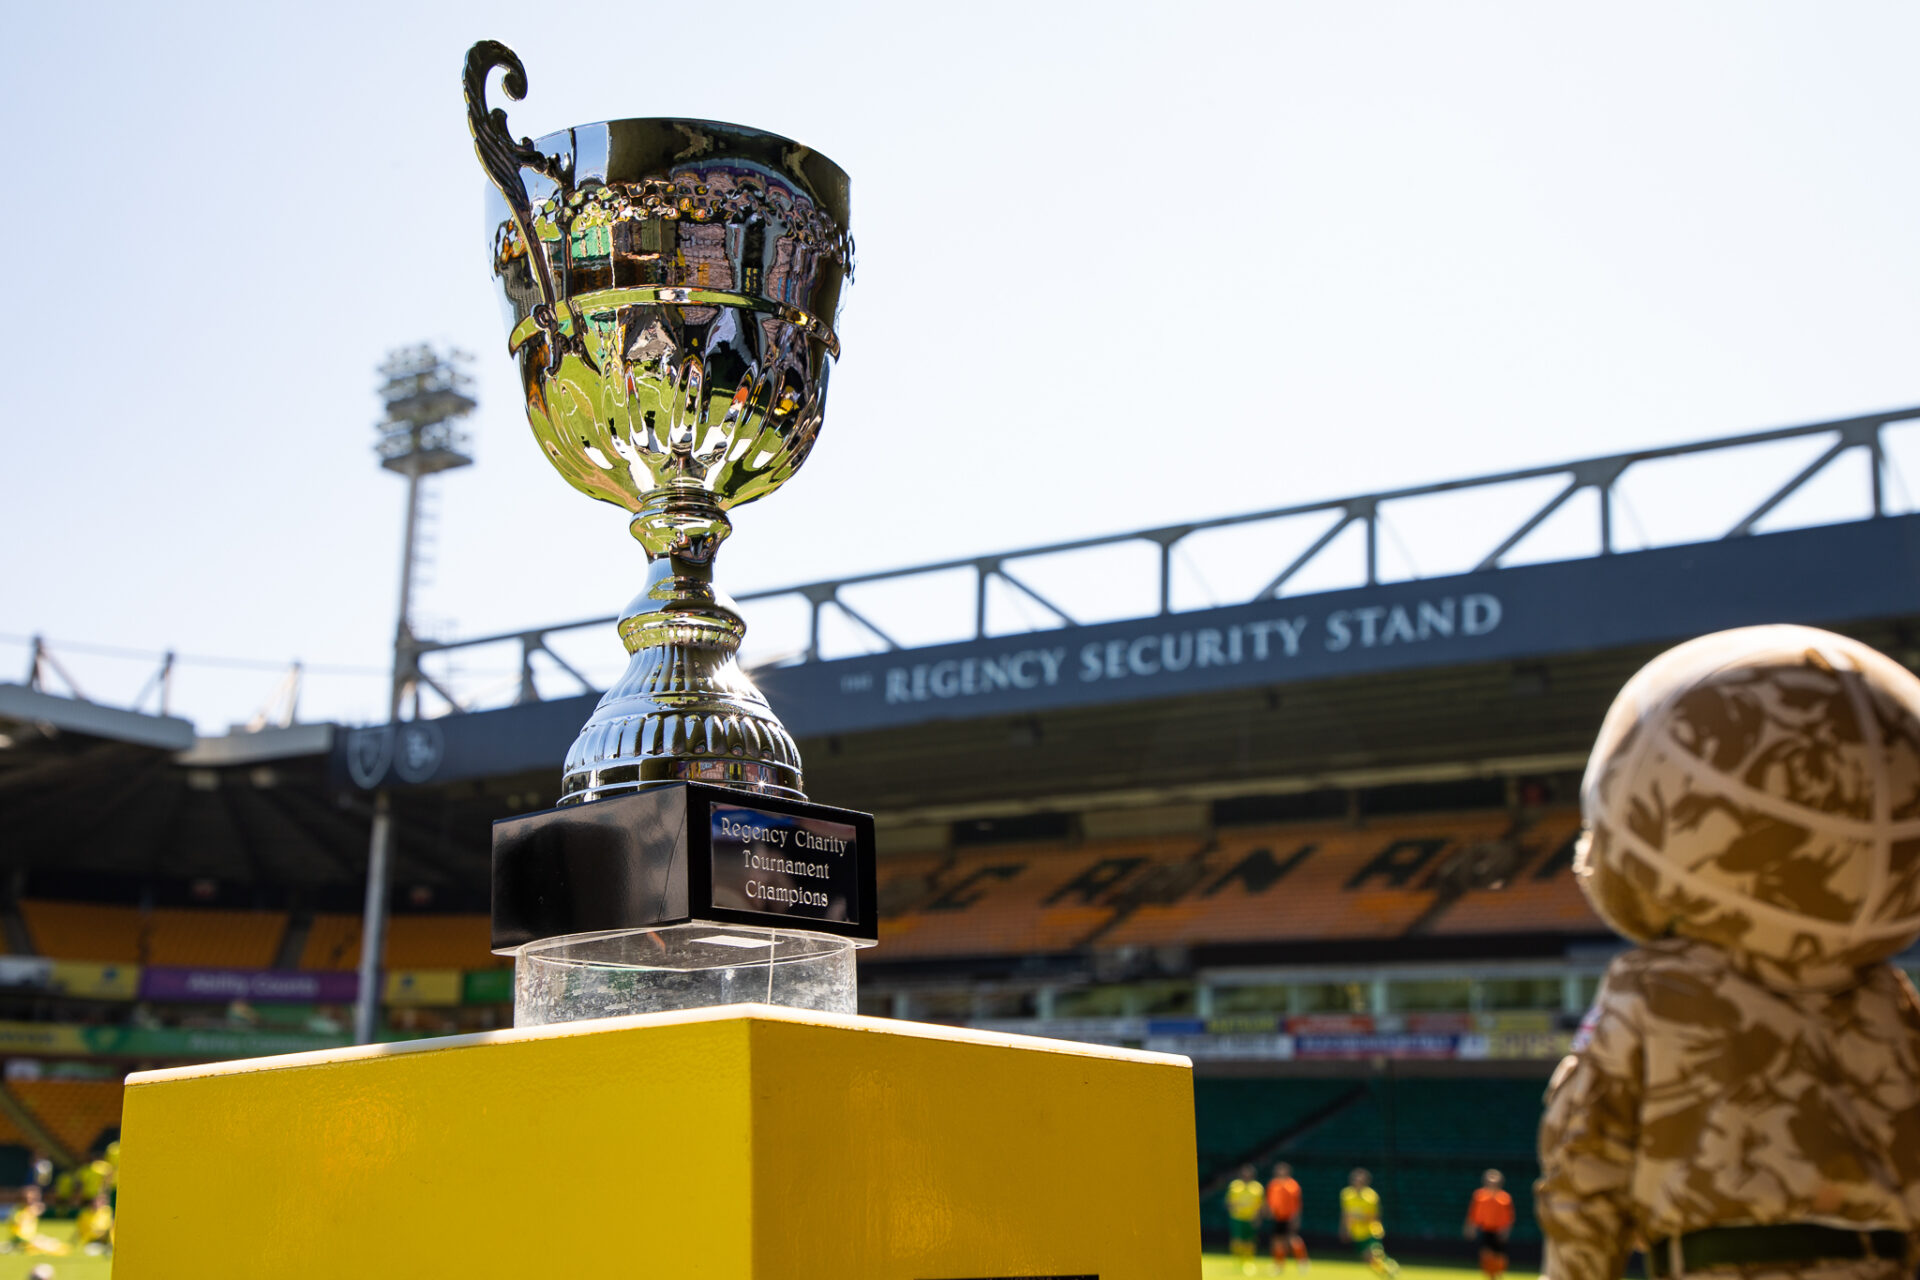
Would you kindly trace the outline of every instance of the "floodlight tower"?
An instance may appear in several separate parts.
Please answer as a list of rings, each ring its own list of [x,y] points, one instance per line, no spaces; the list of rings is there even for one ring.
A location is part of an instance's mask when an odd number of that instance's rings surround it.
[[[459,423],[478,406],[468,390],[472,382],[461,367],[472,357],[452,348],[443,353],[423,344],[392,350],[377,371],[384,380],[379,392],[387,413],[375,428],[378,435],[375,451],[383,467],[407,478],[407,501],[388,719],[389,728],[399,721],[405,697],[413,692],[418,715],[419,648],[410,623],[418,545],[420,501],[423,481],[438,473],[472,464],[468,434]],[[391,794],[384,786],[375,793],[354,1031],[358,1043],[371,1043],[376,1032],[393,842]]]

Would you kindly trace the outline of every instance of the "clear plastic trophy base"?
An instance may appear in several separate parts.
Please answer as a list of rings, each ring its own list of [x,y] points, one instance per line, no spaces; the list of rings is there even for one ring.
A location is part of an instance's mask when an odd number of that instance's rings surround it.
[[[850,1014],[857,1012],[855,944],[851,939],[816,933],[691,922],[650,930],[560,936],[525,945],[515,955],[514,1026],[521,1027],[751,1002]]]

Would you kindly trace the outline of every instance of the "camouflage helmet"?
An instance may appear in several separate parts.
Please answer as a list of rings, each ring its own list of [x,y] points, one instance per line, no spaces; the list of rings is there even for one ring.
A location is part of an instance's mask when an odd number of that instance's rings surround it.
[[[1778,625],[1724,631],[1679,645],[1650,662],[1619,693],[1604,722],[1582,782],[1582,806],[1589,830],[1575,865],[1583,889],[1599,914],[1619,932],[1640,943],[1675,934],[1707,942],[1754,962],[1758,976],[1786,986],[1840,986],[1862,966],[1898,953],[1920,936],[1920,678],[1855,640],[1807,627]]]

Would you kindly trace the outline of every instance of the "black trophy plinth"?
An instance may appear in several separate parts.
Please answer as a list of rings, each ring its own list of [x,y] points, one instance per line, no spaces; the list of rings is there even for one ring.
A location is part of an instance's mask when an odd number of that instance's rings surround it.
[[[499,820],[492,827],[492,947],[497,953],[561,935],[650,929],[694,921],[812,931],[872,942],[878,938],[873,819],[867,814],[698,783],[676,783],[609,799]]]

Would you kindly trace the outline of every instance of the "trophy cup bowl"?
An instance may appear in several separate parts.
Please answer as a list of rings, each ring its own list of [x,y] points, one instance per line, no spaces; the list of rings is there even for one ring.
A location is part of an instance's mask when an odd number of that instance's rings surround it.
[[[841,289],[851,270],[847,176],[835,163],[789,138],[724,122],[662,118],[607,121],[514,141],[502,110],[486,107],[487,76],[497,68],[512,99],[527,90],[523,65],[505,45],[484,41],[469,52],[464,72],[469,121],[487,175],[492,264],[535,438],[553,467],[581,493],[625,508],[649,561],[646,586],[620,617],[619,632],[631,658],[626,672],[604,696],[566,757],[560,805],[683,781],[704,781],[804,800],[800,756],[791,737],[736,660],[745,625],[733,601],[713,586],[711,561],[730,528],[728,510],[772,493],[804,464],[822,424]]]

